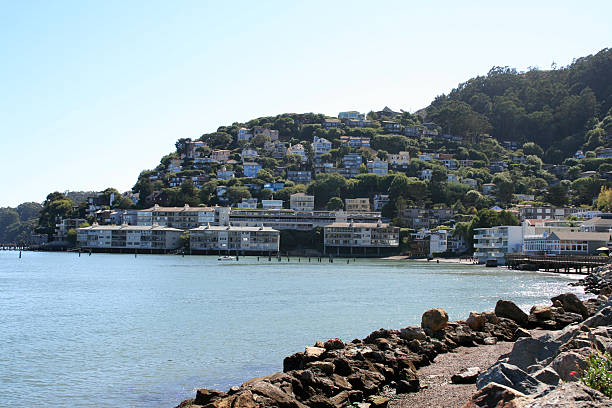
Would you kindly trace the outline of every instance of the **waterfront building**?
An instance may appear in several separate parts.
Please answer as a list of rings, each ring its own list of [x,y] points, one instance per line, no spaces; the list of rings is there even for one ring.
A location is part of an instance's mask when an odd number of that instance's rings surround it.
[[[348,198],[345,201],[345,210],[348,212],[370,212],[370,202],[369,198],[356,198],[352,199]]]
[[[340,248],[350,248],[351,254],[354,248],[358,251],[363,248],[365,253],[366,248],[394,248],[399,247],[399,227],[394,227],[380,221],[375,223],[336,222],[324,227],[324,249],[327,250],[335,247],[339,253]]]
[[[607,247],[611,241],[610,232],[562,232],[556,231],[549,234],[545,233],[539,236],[525,237],[523,252],[527,254],[548,254],[571,255],[593,255],[597,254],[597,249],[601,247]]]
[[[68,219],[63,219],[58,223],[56,224],[55,233],[53,239],[57,241],[64,241],[68,239],[68,234],[71,229],[76,229],[82,224],[87,222],[87,219],[77,218],[66,218]]]
[[[157,205],[148,209],[138,210],[137,217],[137,226],[152,226],[154,225],[165,226],[186,230],[208,224],[226,225],[229,221],[229,207],[191,207],[185,203],[185,207],[161,207]]]
[[[523,238],[522,226],[496,226],[489,228],[479,228],[475,229],[474,241],[475,241],[474,247],[475,249],[474,255],[478,260],[479,263],[483,264],[490,260],[495,260],[499,266],[505,264],[505,254],[519,252],[522,250]]]
[[[213,226],[208,225],[195,228],[190,230],[190,248],[192,252],[223,251],[228,251],[266,253],[279,253],[280,235],[279,231],[271,228],[262,226],[254,227],[230,226]]]
[[[251,210],[243,209],[233,209],[229,215],[229,221],[231,225],[238,226],[258,226],[262,225],[280,230],[293,230],[310,231],[317,227],[323,227],[331,224],[335,222],[347,222],[348,218],[355,222],[370,223],[377,223],[381,218],[380,212],[358,213],[348,213],[344,211],[297,211],[293,209],[272,210],[262,209],[255,209]]]
[[[180,237],[184,232],[180,229],[157,225],[147,226],[113,225],[99,225],[95,224],[89,227],[78,228],[77,233],[77,240],[81,248],[87,249],[116,250],[141,250],[164,251],[177,249],[181,246]]]
[[[295,193],[290,196],[290,208],[297,211],[314,211],[314,196],[303,193]]]

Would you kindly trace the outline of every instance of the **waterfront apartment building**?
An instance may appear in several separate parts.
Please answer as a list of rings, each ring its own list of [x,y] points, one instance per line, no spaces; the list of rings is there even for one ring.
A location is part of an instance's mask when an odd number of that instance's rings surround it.
[[[370,212],[370,202],[369,198],[356,198],[352,199],[348,198],[345,201],[345,210],[348,212]]]
[[[478,263],[483,264],[493,260],[499,265],[505,264],[505,254],[519,252],[522,250],[523,238],[523,228],[520,226],[497,226],[489,228],[479,228],[475,229],[474,242],[475,251],[473,256],[478,259]]]
[[[184,232],[180,229],[156,225],[148,226],[116,225],[99,225],[95,224],[89,227],[79,228],[77,231],[77,240],[81,248],[96,250],[128,250],[132,251],[143,250],[149,250],[156,252],[160,252],[177,249],[181,246],[180,237]]]
[[[271,228],[262,226],[257,227],[215,226],[206,225],[190,230],[190,248],[192,252],[225,251],[237,252],[278,253],[280,242],[280,231]]]
[[[314,196],[303,193],[295,193],[290,196],[290,208],[297,211],[314,211]]]
[[[572,255],[590,255],[597,254],[597,249],[601,247],[607,247],[610,242],[610,232],[553,232],[549,234],[545,233],[539,236],[524,237],[523,252],[527,254],[549,254]]]
[[[279,230],[293,230],[310,231],[317,227],[324,227],[335,222],[346,222],[350,219],[356,222],[367,223],[375,223],[381,219],[381,212],[355,213],[349,213],[342,211],[298,211],[291,209],[276,210],[254,209],[249,210],[245,209],[232,209],[229,218],[230,224],[234,226],[250,226],[254,227],[263,225],[269,227]]]
[[[352,254],[354,248],[358,251],[363,248],[365,253],[368,248],[394,248],[399,247],[399,234],[400,228],[391,226],[386,223],[379,221],[375,223],[341,222],[336,222],[324,227],[324,251],[330,250],[335,247],[339,254],[341,248],[348,248]]]
[[[148,209],[138,210],[137,215],[136,222],[138,226],[151,226],[155,225],[164,226],[186,230],[208,224],[225,225],[229,224],[229,215],[230,209],[227,207],[191,207],[187,204],[183,207],[161,207],[157,205]]]

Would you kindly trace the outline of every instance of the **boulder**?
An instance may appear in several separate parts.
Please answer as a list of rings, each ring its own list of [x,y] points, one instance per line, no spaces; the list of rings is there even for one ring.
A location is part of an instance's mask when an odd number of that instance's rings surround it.
[[[485,325],[487,321],[487,317],[484,313],[480,313],[470,312],[469,316],[466,321],[467,324],[472,330],[481,332],[485,330]]]
[[[563,309],[567,312],[577,313],[583,316],[583,318],[588,318],[589,314],[588,310],[581,300],[573,293],[566,293],[554,297],[551,299],[553,302],[558,301],[562,304]]]
[[[440,308],[434,308],[428,310],[422,315],[422,319],[421,326],[426,332],[436,332],[445,328],[448,324],[448,314],[444,309]]]
[[[216,390],[203,388],[201,389],[197,389],[196,393],[196,397],[193,404],[200,405],[204,405],[209,403],[214,400],[225,397],[227,394]]]
[[[258,404],[255,402],[254,397],[251,391],[247,390],[242,392],[237,395],[232,403],[232,407],[249,408],[257,408]]]
[[[498,317],[502,317],[507,318],[512,320],[518,324],[522,327],[527,327],[528,325],[529,319],[528,315],[517,306],[514,302],[500,299],[497,303],[495,307],[495,313]]]
[[[408,341],[416,340],[423,341],[427,339],[427,337],[424,331],[421,327],[415,326],[410,326],[400,330],[400,337]]]
[[[516,366],[524,370],[535,364],[544,364],[551,360],[557,353],[562,343],[560,342],[551,340],[546,337],[535,338],[527,337],[517,340],[508,356],[508,363]]]
[[[583,322],[584,325],[590,328],[594,328],[602,326],[612,326],[612,306],[606,306],[594,315]]]
[[[549,367],[546,367],[538,371],[533,374],[533,377],[542,382],[549,385],[553,386],[557,386],[560,382],[560,378],[556,371]]]
[[[549,367],[553,368],[562,380],[567,382],[574,381],[578,381],[577,375],[571,375],[574,372],[585,370],[587,366],[586,360],[584,356],[573,351],[567,351],[559,354],[553,361]]]
[[[600,392],[576,382],[572,382],[563,384],[544,396],[527,403],[523,408],[594,408],[598,407],[603,408],[612,408],[612,400]]]
[[[304,367],[304,353],[296,353],[284,358],[283,363],[283,371],[286,372],[303,369]]]
[[[337,338],[333,339],[330,339],[324,343],[324,347],[326,350],[330,350],[343,349],[344,345],[343,341]]]
[[[497,383],[514,389],[524,394],[538,394],[545,391],[549,386],[539,381],[525,372],[515,365],[498,362],[478,377],[476,384],[478,389],[482,389],[487,385],[491,383]]]
[[[517,407],[512,401],[525,398],[526,396],[522,393],[511,388],[497,383],[490,383],[472,395],[469,401],[462,406],[462,408],[486,408],[493,407],[506,408]]]
[[[376,407],[377,408],[383,408],[387,407],[390,400],[389,398],[381,396],[372,396],[367,399],[371,403],[370,407],[372,408]]]
[[[497,344],[497,338],[495,337],[486,337],[483,342],[483,344],[488,345],[493,345]]]
[[[515,332],[514,334],[514,338],[517,339],[522,338],[531,337],[531,336],[530,332],[522,328],[518,328]]]
[[[584,320],[582,315],[576,313],[570,312],[566,312],[562,314],[557,314],[554,316],[554,320],[556,323],[557,329],[560,329],[572,324],[580,323]]]
[[[542,321],[551,319],[553,315],[553,311],[551,306],[537,305],[536,305],[531,308],[530,313],[530,317],[534,316],[537,321]]]
[[[471,384],[475,383],[477,378],[481,371],[479,367],[471,367],[462,369],[457,373],[451,376],[451,382],[455,384]]]
[[[323,353],[325,353],[326,349],[322,347],[315,347],[307,346],[305,349],[304,356],[310,360],[315,360],[319,358]]]

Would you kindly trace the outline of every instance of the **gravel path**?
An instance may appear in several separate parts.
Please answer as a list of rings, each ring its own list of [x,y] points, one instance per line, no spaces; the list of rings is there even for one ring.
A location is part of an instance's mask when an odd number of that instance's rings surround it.
[[[486,345],[468,348],[464,347],[458,348],[452,352],[438,355],[432,364],[418,370],[421,386],[426,388],[417,393],[396,395],[389,404],[389,408],[412,408],[431,407],[458,408],[465,404],[476,390],[476,386],[472,384],[464,385],[457,385],[450,383],[451,376],[463,368],[474,367],[480,367],[483,372],[497,361],[500,356],[510,352],[515,343],[509,342],[501,342],[494,345]]]

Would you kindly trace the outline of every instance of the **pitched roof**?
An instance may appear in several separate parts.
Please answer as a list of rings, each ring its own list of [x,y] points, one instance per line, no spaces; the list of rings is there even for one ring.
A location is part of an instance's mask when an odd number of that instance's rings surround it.
[[[556,236],[559,240],[569,240],[592,241],[601,241],[606,242],[610,240],[610,234],[603,232],[552,232],[550,237]]]

